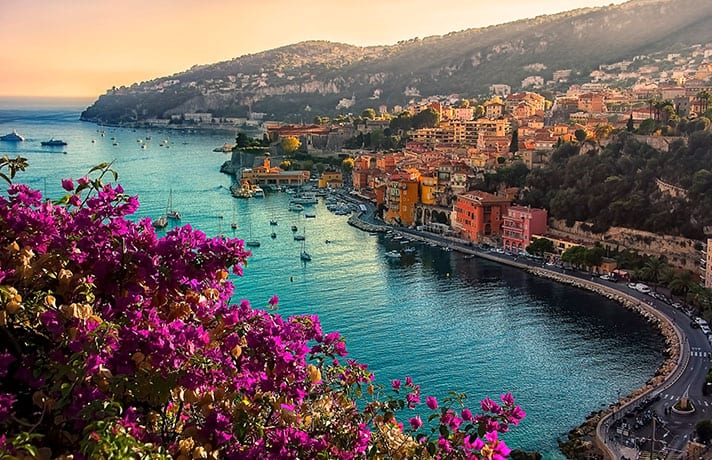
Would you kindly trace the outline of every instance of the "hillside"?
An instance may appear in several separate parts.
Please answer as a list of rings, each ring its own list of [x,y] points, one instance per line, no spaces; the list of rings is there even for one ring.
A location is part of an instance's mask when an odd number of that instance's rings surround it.
[[[148,118],[165,118],[185,112],[210,112],[219,117],[246,117],[250,112],[264,113],[266,119],[289,120],[310,120],[315,114],[358,113],[366,107],[403,105],[413,98],[455,94],[471,97],[488,94],[491,84],[507,84],[517,91],[526,77],[540,77],[545,82],[551,80],[555,70],[573,69],[571,81],[587,81],[588,74],[599,66],[657,52],[670,52],[696,44],[712,42],[712,3],[708,0],[633,0],[622,5],[582,9],[484,28],[472,29],[420,39],[416,38],[390,46],[360,47],[320,41],[303,42],[211,65],[197,66],[178,74],[108,91],[81,115],[83,120],[108,123],[135,122]]]

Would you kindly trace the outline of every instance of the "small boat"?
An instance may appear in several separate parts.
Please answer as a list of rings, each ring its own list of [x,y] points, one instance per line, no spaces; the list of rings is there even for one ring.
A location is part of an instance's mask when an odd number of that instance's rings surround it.
[[[265,197],[265,193],[263,189],[262,188],[258,186],[254,186],[252,190],[253,196],[253,197],[258,198],[263,198]]]
[[[304,208],[301,204],[297,203],[292,203],[290,202],[289,206],[289,210],[291,211],[295,211],[299,212],[304,210]]]
[[[385,253],[386,257],[391,258],[400,258],[401,256],[401,255],[398,251],[392,250]]]
[[[20,142],[25,140],[25,138],[19,134],[17,132],[14,128],[12,132],[12,133],[7,134],[2,136],[0,136],[0,141],[13,142]]]
[[[410,246],[411,247],[406,247],[404,250],[404,252],[408,254],[412,254],[416,252],[418,250],[414,247]]]
[[[272,231],[274,232],[271,232],[270,237],[273,239],[277,237],[277,236],[276,232]]]
[[[270,225],[273,226],[279,225],[278,224],[278,223],[276,219],[271,219],[270,221]]]
[[[166,227],[168,223],[167,217],[165,216],[161,216],[156,219],[153,220],[152,224],[154,228],[161,229]]]
[[[303,241],[305,240],[305,236],[301,234],[297,233],[295,233],[293,237],[295,241]]]
[[[474,254],[470,254],[465,256],[464,255],[463,259],[468,260],[472,259],[476,256]]]
[[[312,259],[311,255],[307,252],[304,250],[302,250],[300,255],[300,259],[303,261],[311,261]]]
[[[292,195],[290,202],[292,203],[305,204],[315,204],[318,202],[315,194],[310,192],[303,192]]]
[[[60,139],[51,138],[47,141],[42,141],[41,144],[43,146],[66,146],[67,144],[68,143]]]
[[[237,218],[237,208],[236,203],[234,203],[233,208],[233,216],[231,224],[231,228],[235,231],[238,227]]]
[[[291,227],[291,231],[294,232],[295,232],[299,229],[298,228],[296,225],[292,225]]]
[[[250,224],[250,239],[245,242],[245,245],[249,247],[260,247],[261,243],[257,240],[252,239],[252,228]]]
[[[316,214],[314,213],[305,213],[304,216],[306,218],[316,218]]]
[[[181,219],[181,215],[179,211],[178,211],[173,208],[173,205],[172,188],[169,193],[169,197],[167,206],[167,210],[166,214],[167,218],[172,219],[180,220]]]

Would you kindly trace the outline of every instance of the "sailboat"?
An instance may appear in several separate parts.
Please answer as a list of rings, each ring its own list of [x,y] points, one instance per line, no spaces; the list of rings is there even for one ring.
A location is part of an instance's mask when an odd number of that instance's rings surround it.
[[[302,249],[300,255],[300,259],[303,261],[311,261],[312,259],[311,255],[306,251],[305,240],[306,239],[302,239]]]
[[[257,240],[252,239],[252,226],[250,223],[250,239],[245,242],[245,245],[249,247],[258,247],[261,245],[259,241]]]
[[[232,229],[235,230],[238,228],[237,217],[237,206],[235,202],[233,205],[233,216],[231,226]]]
[[[167,210],[166,214],[167,218],[173,219],[180,220],[181,218],[180,212],[174,209],[173,207],[173,203],[172,188],[169,193],[169,197],[168,201]]]

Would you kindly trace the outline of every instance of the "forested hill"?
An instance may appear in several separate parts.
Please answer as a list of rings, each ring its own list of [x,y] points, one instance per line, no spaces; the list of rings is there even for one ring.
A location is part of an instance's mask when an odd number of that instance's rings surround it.
[[[612,63],[655,52],[665,52],[712,41],[712,0],[633,0],[621,5],[582,9],[494,26],[405,41],[392,46],[362,47],[326,42],[304,42],[215,64],[196,66],[185,72],[108,91],[81,115],[83,120],[109,123],[132,122],[186,112],[210,112],[219,117],[247,115],[250,111],[264,113],[267,119],[300,121],[313,118],[314,114],[358,113],[366,107],[403,105],[413,98],[455,94],[471,97],[488,94],[491,84],[508,84],[516,91],[526,77],[539,77],[548,82],[557,70],[573,69],[571,81],[585,81],[590,71],[602,64]]]
[[[672,142],[669,152],[661,152],[637,140],[634,135],[624,132],[618,135],[603,149],[597,148],[581,155],[578,145],[564,144],[553,152],[547,166],[527,173],[520,168],[519,185],[524,185],[525,205],[548,208],[551,218],[588,222],[593,232],[603,232],[612,226],[628,227],[662,234],[683,236],[700,240],[704,239],[704,228],[712,225],[712,133],[709,128],[690,133],[687,144],[680,140]],[[674,197],[659,190],[655,179],[686,189],[687,197]],[[496,185],[497,178],[490,178],[491,185]]]

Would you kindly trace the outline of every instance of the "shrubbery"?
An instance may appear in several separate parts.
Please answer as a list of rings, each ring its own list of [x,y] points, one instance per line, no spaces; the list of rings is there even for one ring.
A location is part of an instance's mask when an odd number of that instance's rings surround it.
[[[476,416],[466,407],[464,395],[454,395],[440,402],[433,397],[424,398],[431,415],[426,419],[407,412],[421,405],[421,388],[409,378],[392,381],[388,388],[376,384],[366,365],[347,359],[344,339],[336,332],[324,333],[316,316],[283,317],[268,310],[278,304],[275,295],[259,310],[246,301],[230,306],[234,285],[228,278],[228,267],[239,276],[249,255],[240,239],[209,238],[189,226],[173,229],[158,239],[148,218],[135,223],[125,218],[139,208],[137,199],[124,193],[120,186],[103,183],[104,176],[115,173],[104,163],[80,179],[61,181],[68,195],[53,204],[26,185],[10,184],[0,205],[0,359],[0,458],[248,458],[253,459],[276,458],[504,458],[510,451],[498,436],[525,416],[510,394],[501,395],[501,404],[485,398]],[[0,165],[10,168],[8,183],[25,162],[4,158]]]

